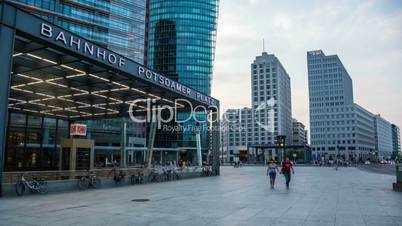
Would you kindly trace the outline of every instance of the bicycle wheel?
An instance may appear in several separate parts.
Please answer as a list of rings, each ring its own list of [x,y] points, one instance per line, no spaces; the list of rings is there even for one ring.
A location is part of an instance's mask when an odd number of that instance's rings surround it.
[[[136,184],[136,178],[133,174],[130,178],[130,182],[132,185]]]
[[[25,190],[25,186],[23,182],[21,181],[19,182],[17,182],[15,186],[16,192],[16,193],[18,196],[22,196],[24,194]]]
[[[78,180],[77,184],[78,188],[82,190],[87,189],[89,186],[89,182],[87,178],[83,177],[82,177]]]
[[[92,186],[95,188],[99,188],[101,185],[101,179],[97,177],[97,178],[94,179],[92,183]]]
[[[46,182],[44,181],[40,182],[39,181],[38,187],[38,191],[40,194],[44,194],[48,192],[48,186]]]

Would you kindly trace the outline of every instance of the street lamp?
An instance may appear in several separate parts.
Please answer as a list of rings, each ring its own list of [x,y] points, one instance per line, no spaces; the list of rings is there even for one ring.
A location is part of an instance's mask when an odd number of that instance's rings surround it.
[[[339,148],[340,148],[338,144],[336,147],[336,159],[335,157],[336,161],[335,159],[336,163],[336,170],[338,170],[338,166],[339,162],[338,158],[339,154]]]

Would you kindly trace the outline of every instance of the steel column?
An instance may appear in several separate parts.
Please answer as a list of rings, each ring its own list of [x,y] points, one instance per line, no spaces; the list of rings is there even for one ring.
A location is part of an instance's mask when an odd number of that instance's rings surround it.
[[[0,74],[0,128],[0,197],[2,193],[3,172],[5,167],[5,159],[4,159],[6,148],[6,139],[8,119],[8,101],[11,78],[12,63],[12,59],[14,48],[15,29],[14,28],[15,23],[16,11],[12,8],[8,7],[5,5],[0,5],[0,44],[0,57],[1,61]]]
[[[127,151],[126,147],[127,143],[126,136],[127,138],[127,124],[125,121],[125,119],[123,119],[121,131],[121,142],[120,146],[121,150],[120,151],[120,167],[121,167],[125,168],[127,165]]]
[[[220,160],[219,156],[220,142],[220,126],[219,115],[219,111],[213,111],[211,112],[212,116],[212,130],[211,128],[212,134],[212,143],[211,141],[212,147],[212,168],[216,175],[220,175]]]
[[[150,127],[148,139],[147,152],[147,160],[145,165],[148,169],[152,167],[152,159],[154,144],[155,136],[157,128],[156,117],[156,110],[152,110],[151,117]]]

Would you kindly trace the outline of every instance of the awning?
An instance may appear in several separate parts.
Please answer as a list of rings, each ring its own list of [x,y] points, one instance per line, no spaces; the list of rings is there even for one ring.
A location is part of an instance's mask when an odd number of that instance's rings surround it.
[[[11,10],[17,11],[15,20],[6,20],[2,22],[8,26],[12,26],[16,31],[14,42],[14,49],[9,100],[9,109],[13,111],[20,111],[75,120],[110,117],[127,116],[127,111],[132,110],[136,115],[145,113],[151,106],[176,108],[180,111],[187,112],[191,111],[191,106],[201,106],[205,109],[212,110],[219,108],[219,101],[153,71],[135,62],[84,38],[74,34],[20,9],[15,8],[11,5],[4,4],[4,12]]]

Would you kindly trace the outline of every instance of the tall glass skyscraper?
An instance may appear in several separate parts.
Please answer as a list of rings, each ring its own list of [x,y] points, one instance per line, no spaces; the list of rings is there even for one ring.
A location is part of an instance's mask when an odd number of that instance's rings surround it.
[[[210,95],[215,48],[218,11],[218,0],[149,0],[149,11],[148,46],[147,59],[148,66],[162,74],[182,83],[203,93]],[[163,147],[196,147],[195,132],[191,130],[174,133],[170,132],[158,131],[156,138],[156,146]],[[204,155],[209,148],[209,133],[201,129],[201,145]],[[183,124],[184,128],[197,125],[194,120]],[[178,118],[187,118],[188,114],[179,114]],[[206,114],[196,116],[201,119],[206,119]]]
[[[148,62],[150,67],[163,74],[208,95],[211,93],[211,84],[214,56],[217,24],[218,8],[218,0],[150,0],[149,7],[150,11],[149,26],[149,45]]]
[[[51,0],[9,0],[49,21],[75,33],[91,40],[98,44],[132,59],[140,63],[144,63],[145,24],[146,14],[146,0],[112,0],[108,1],[100,0],[73,0],[69,1]]]

